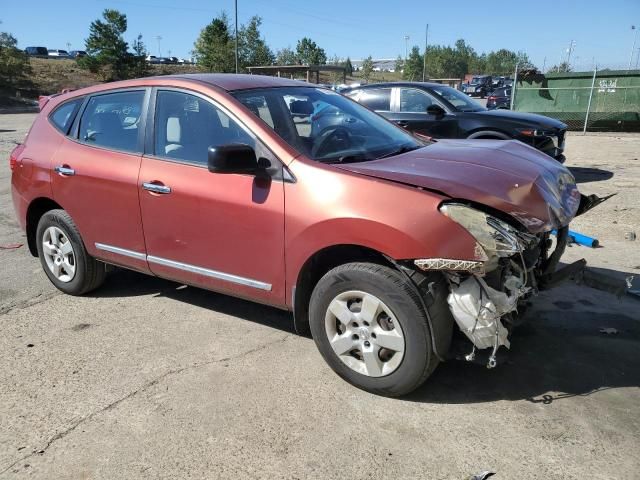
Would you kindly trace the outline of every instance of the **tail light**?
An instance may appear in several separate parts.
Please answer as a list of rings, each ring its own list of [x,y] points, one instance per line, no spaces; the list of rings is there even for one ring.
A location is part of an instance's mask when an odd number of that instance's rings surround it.
[[[13,171],[18,165],[18,160],[20,155],[24,149],[26,147],[22,144],[18,144],[12,151],[9,158],[10,170]]]

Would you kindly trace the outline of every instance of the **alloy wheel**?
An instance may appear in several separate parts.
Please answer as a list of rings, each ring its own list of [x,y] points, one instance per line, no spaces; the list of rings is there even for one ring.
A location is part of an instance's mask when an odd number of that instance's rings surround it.
[[[67,283],[72,281],[76,272],[76,259],[72,244],[66,234],[59,228],[54,226],[50,226],[45,230],[42,240],[43,253],[45,261],[49,269],[57,279],[61,282]]]
[[[341,361],[351,369],[361,374],[372,377],[380,377],[388,375],[395,371],[401,363],[405,352],[405,338],[400,324],[391,310],[377,296],[361,291],[346,291],[338,295],[330,302],[325,317],[325,329],[331,347]]]

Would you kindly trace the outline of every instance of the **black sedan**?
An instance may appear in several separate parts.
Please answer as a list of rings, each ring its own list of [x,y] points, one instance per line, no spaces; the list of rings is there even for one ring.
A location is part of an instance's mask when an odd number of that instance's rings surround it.
[[[504,110],[489,110],[476,102],[463,93],[442,84],[414,82],[398,82],[364,85],[345,90],[342,93],[384,116],[407,130],[434,138],[505,139],[516,139],[533,146],[564,163],[564,142],[567,125],[557,120],[540,115]]]
[[[497,109],[510,109],[511,97],[512,91],[511,87],[504,87],[493,90],[487,98],[486,108],[490,110]]]

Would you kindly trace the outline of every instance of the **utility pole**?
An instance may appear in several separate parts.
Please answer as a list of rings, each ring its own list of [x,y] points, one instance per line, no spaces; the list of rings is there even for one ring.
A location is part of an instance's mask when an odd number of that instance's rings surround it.
[[[154,38],[157,40],[158,46],[158,56],[159,58],[162,57],[161,50],[161,44],[162,36],[158,35]]]
[[[404,36],[405,42],[405,66],[408,56],[408,41],[410,38],[409,34]]]
[[[422,81],[425,82],[426,80],[426,60],[427,56],[428,40],[428,36],[429,24],[427,24],[426,27],[425,44],[424,57],[423,66],[423,70]]]
[[[636,43],[638,30],[635,25],[631,25],[631,28],[634,32],[634,37],[631,51],[629,60],[628,69],[629,71],[631,68],[631,66]]]
[[[235,0],[235,73],[237,74],[239,70],[238,65],[238,9],[237,0]]]
[[[573,40],[572,39],[567,50],[567,57],[566,64],[567,62],[567,67],[570,67],[570,63],[571,55],[574,49],[575,49],[576,44],[577,43]]]

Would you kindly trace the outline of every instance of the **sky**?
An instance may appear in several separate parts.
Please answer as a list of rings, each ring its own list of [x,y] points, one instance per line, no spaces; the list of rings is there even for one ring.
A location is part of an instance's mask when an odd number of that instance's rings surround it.
[[[263,18],[261,30],[273,51],[288,46],[294,48],[298,39],[308,36],[326,51],[327,55],[360,59],[370,55],[377,59],[404,56],[406,44],[424,46],[426,24],[429,24],[429,43],[452,45],[459,38],[464,38],[478,53],[504,48],[525,52],[538,67],[553,65],[566,58],[568,45],[573,40],[572,64],[589,68],[595,59],[598,65],[613,68],[627,68],[635,32],[640,31],[640,0],[552,0],[489,2],[474,0],[441,1],[423,0],[386,1],[380,0],[238,0],[238,22],[243,24],[254,14]],[[91,21],[99,17],[105,8],[113,8],[127,14],[128,28],[124,38],[130,43],[140,32],[151,54],[188,58],[199,32],[215,16],[224,10],[233,18],[234,0],[29,0],[28,8],[18,0],[0,0],[0,31],[8,31],[16,37],[21,48],[28,46],[67,49],[67,42],[74,49],[83,49]],[[640,52],[640,32],[632,63]],[[638,30],[630,29],[634,23]]]

